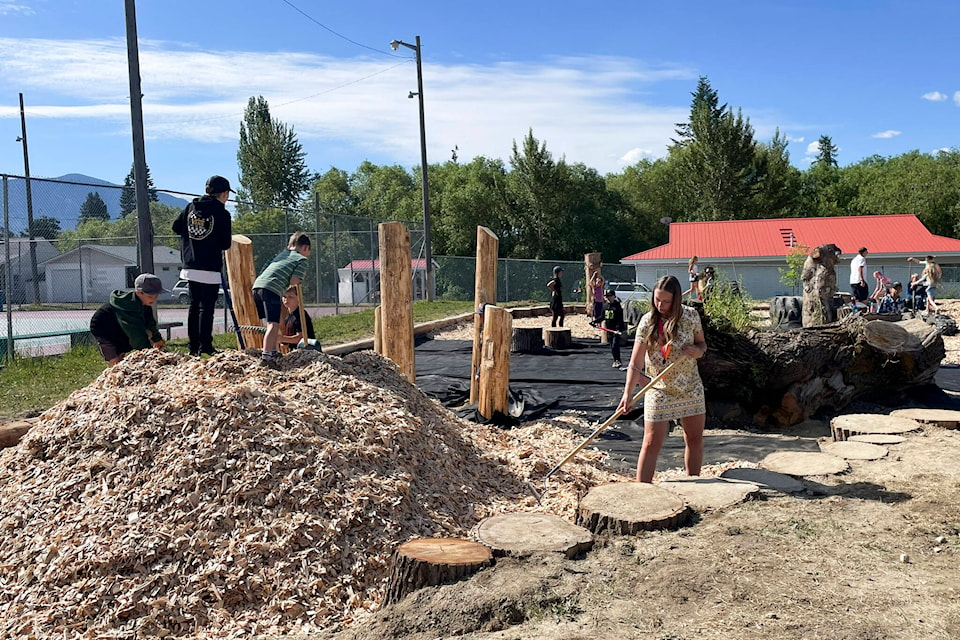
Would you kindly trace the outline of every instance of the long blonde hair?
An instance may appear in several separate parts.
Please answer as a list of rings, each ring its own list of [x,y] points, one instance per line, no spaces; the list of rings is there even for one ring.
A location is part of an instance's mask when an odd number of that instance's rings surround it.
[[[682,289],[678,280],[675,276],[667,275],[662,277],[657,281],[651,294],[651,317],[650,330],[645,340],[647,351],[651,352],[662,344],[665,344],[675,339],[679,322],[683,312],[682,295]],[[654,296],[657,290],[663,291],[672,294],[672,302],[669,316],[663,316],[658,310],[654,302]],[[662,336],[659,330],[662,321]]]

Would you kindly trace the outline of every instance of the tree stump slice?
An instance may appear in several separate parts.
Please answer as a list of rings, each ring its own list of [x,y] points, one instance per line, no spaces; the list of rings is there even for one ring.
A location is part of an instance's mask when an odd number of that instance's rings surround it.
[[[533,353],[541,351],[544,346],[543,333],[543,329],[539,327],[517,327],[512,329],[511,344],[510,352],[515,353]]]
[[[900,353],[906,351],[921,351],[923,347],[920,338],[909,332],[900,325],[889,322],[875,320],[868,321],[864,329],[864,336],[867,343],[879,350],[889,353]]]
[[[791,476],[777,472],[756,468],[731,468],[721,473],[720,477],[749,482],[753,483],[766,490],[789,494],[802,492],[804,488],[803,484]]]
[[[690,477],[661,482],[657,486],[676,492],[688,503],[693,510],[699,513],[725,508],[760,496],[760,487],[753,483],[730,479]]]
[[[876,414],[848,414],[834,417],[831,421],[832,434],[835,441],[843,441],[854,435],[877,434],[888,434],[897,435],[919,430],[921,426],[917,421],[899,416]]]
[[[960,411],[941,409],[932,409],[911,408],[894,410],[889,414],[892,416],[911,419],[922,424],[928,424],[947,429],[958,429],[960,426]]]
[[[875,460],[885,457],[889,451],[885,447],[875,444],[847,440],[827,444],[822,447],[823,452],[834,456],[848,460]]]
[[[555,349],[566,349],[570,347],[572,343],[571,332],[570,328],[556,327],[543,328],[543,337],[545,346]]]
[[[480,542],[491,549],[496,557],[507,555],[521,557],[537,552],[561,552],[571,559],[591,549],[593,545],[593,535],[587,530],[553,514],[523,512],[504,514],[490,517],[482,521],[477,528],[477,537]]]
[[[849,464],[844,460],[825,453],[784,451],[770,454],[759,463],[761,467],[768,470],[793,476],[815,476],[839,474],[849,470]]]
[[[33,427],[40,418],[37,417],[19,420],[0,425],[0,448],[4,448],[16,446],[21,438]]]
[[[451,583],[470,576],[480,569],[492,564],[492,551],[485,546],[471,541],[451,538],[422,538],[412,540],[399,546],[393,554],[393,567],[385,598],[385,604],[397,602],[407,595],[423,587]]]
[[[849,441],[867,443],[879,445],[888,445],[899,444],[905,441],[907,439],[903,436],[888,434],[864,434],[851,436],[846,440]]]
[[[639,532],[677,528],[690,517],[692,510],[679,495],[669,490],[646,483],[622,482],[596,486],[591,489],[581,502],[577,511],[577,524],[597,533],[607,532],[622,535],[635,535]]]

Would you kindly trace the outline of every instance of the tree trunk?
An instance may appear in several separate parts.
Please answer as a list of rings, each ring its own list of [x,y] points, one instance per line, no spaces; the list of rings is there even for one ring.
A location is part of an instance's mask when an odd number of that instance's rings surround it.
[[[821,409],[840,410],[854,399],[866,397],[897,397],[907,389],[931,383],[945,354],[943,340],[934,327],[917,320],[896,323],[851,317],[839,323],[787,331],[754,331],[747,333],[732,333],[719,330],[709,322],[704,323],[709,350],[699,365],[709,401],[738,401],[757,423],[785,426],[799,423]]]
[[[419,588],[455,582],[476,572],[481,568],[492,564],[492,551],[483,545],[467,540],[448,538],[423,538],[412,540],[399,546],[394,553],[394,562],[391,576],[385,598],[386,605],[396,602]]]
[[[544,346],[543,335],[543,329],[540,327],[518,327],[512,329],[512,342],[510,351],[514,353],[536,353],[542,350]]]
[[[544,342],[545,346],[555,349],[565,349],[570,347],[572,343],[571,332],[570,328],[554,327],[551,327],[543,329]]]

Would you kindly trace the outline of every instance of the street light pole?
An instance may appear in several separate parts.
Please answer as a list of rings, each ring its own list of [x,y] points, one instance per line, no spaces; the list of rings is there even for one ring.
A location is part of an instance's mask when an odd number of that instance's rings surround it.
[[[420,35],[416,35],[415,46],[398,40],[393,40],[390,44],[394,51],[401,45],[414,51],[416,55],[417,78],[418,88],[417,95],[419,102],[419,114],[421,157],[421,169],[424,239],[424,250],[426,273],[426,294],[428,302],[434,300],[434,271],[431,247],[431,227],[426,142],[422,70],[421,47]],[[412,91],[409,97],[413,96]]]
[[[21,123],[21,135],[17,140],[22,142],[24,161],[26,208],[28,226],[29,250],[31,269],[33,304],[39,304],[40,300],[37,261],[37,253],[33,215],[31,182],[30,177],[29,159],[23,93],[19,93],[19,100]],[[7,294],[9,299],[9,290]]]

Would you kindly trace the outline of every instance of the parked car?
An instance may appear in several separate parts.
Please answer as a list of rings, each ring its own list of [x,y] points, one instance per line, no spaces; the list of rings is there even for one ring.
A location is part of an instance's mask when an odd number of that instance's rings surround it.
[[[645,301],[649,302],[650,296],[652,290],[646,285],[642,283],[630,282],[608,282],[605,286],[606,289],[612,289],[616,294],[621,303],[625,303],[631,300]]]
[[[184,280],[179,280],[174,287],[171,288],[170,292],[170,296],[173,302],[186,305],[190,303],[190,294],[188,281]],[[218,292],[217,307],[224,307],[224,291],[221,285]]]

